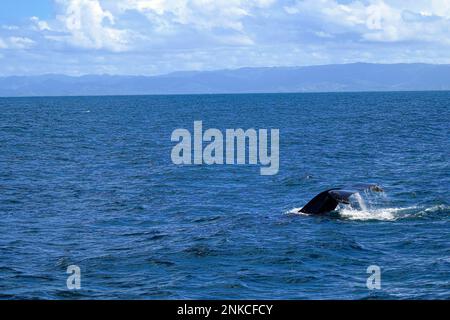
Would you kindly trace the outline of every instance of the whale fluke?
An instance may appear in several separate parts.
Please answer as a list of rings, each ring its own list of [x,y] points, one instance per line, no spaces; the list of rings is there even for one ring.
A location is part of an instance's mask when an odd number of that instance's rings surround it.
[[[369,190],[377,192],[383,192],[383,189],[379,185],[375,184],[361,184],[356,184],[349,187],[339,188],[335,188],[327,190],[322,192],[316,196],[305,205],[299,212],[310,214],[324,214],[335,210],[339,203],[349,204],[349,197],[354,194],[360,191]]]

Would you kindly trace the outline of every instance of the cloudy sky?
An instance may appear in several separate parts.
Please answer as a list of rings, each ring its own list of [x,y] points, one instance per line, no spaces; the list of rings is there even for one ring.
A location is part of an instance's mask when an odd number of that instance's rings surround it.
[[[23,75],[53,73],[77,75],[84,74],[135,74],[150,75],[182,70],[207,70],[259,66],[295,66],[357,62],[411,62],[450,63],[450,0],[420,0],[410,1],[388,0],[142,0],[0,0],[0,75]]]

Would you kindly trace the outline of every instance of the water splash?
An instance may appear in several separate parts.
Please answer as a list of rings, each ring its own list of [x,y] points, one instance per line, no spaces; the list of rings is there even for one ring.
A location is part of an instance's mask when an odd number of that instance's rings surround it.
[[[411,219],[429,217],[438,213],[440,217],[450,216],[450,206],[445,204],[438,204],[431,206],[423,206],[415,205],[406,207],[404,206],[394,206],[393,203],[384,192],[375,192],[365,191],[353,194],[349,199],[351,203],[347,204],[341,203],[329,216],[337,217],[345,220],[366,221],[395,221],[403,219]],[[312,215],[300,212],[303,207],[295,207],[285,212],[284,214],[310,216]]]
[[[402,219],[413,216],[417,213],[418,206],[402,207],[395,207],[387,206],[388,202],[387,196],[383,193],[364,192],[363,194],[359,193],[353,194],[350,199],[350,204],[341,204],[336,208],[336,213],[340,218],[348,220],[368,221],[372,220],[385,221],[395,221],[399,219]],[[297,208],[293,208],[287,211],[286,214],[290,214],[309,215],[299,211],[303,208],[301,207]]]
[[[368,209],[364,199],[363,198],[360,193],[355,193],[353,196],[356,200],[359,206],[362,211],[368,211]]]
[[[305,214],[299,211],[304,207],[299,207],[297,208],[293,208],[285,212],[285,214]]]
[[[417,212],[418,206],[402,207],[394,207],[371,209],[373,208],[363,209],[356,208],[347,205],[343,205],[338,207],[336,211],[339,217],[346,220],[365,221],[377,220],[378,221],[394,221],[414,216],[414,212]],[[310,216],[309,214],[303,213],[299,211],[303,208],[301,207],[297,208],[293,208],[287,211],[286,214],[294,214]]]
[[[398,213],[408,208],[387,208],[379,209],[363,210],[355,209],[351,207],[345,207],[338,210],[340,217],[350,220],[355,220],[366,221],[371,220],[390,221],[394,221],[400,218],[400,216]]]
[[[366,190],[367,191],[353,194],[350,198],[350,205],[339,205],[337,211],[340,217],[344,219],[351,220],[367,221],[371,220],[386,221],[395,221],[409,217],[417,212],[417,206],[403,207],[392,206],[388,199],[387,195],[383,192],[373,192]]]
[[[449,206],[442,204],[440,205],[436,205],[425,209],[424,211],[425,213],[432,212],[442,211],[442,212],[450,210],[450,206]]]

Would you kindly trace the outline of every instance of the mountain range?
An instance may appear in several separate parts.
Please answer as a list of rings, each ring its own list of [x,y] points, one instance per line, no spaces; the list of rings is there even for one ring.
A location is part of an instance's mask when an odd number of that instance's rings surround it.
[[[276,93],[299,92],[342,92],[375,91],[411,91],[450,90],[450,65],[426,64],[387,64],[353,63],[344,64],[298,67],[279,67],[245,68],[230,70],[177,72],[164,75],[152,76],[92,75],[87,75],[78,77],[52,74],[33,76],[14,76],[0,77],[0,96],[5,97],[30,96],[79,96],[102,95],[139,95],[162,94],[207,94],[230,93]]]

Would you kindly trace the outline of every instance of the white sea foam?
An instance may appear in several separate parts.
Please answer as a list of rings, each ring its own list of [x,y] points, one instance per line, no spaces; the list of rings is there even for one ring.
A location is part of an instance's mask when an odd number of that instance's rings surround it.
[[[299,211],[304,207],[300,207],[298,208],[293,208],[287,211],[286,214],[304,214]]]
[[[345,205],[337,208],[337,213],[341,218],[351,220],[367,221],[371,220],[388,221],[393,221],[404,218],[409,217],[411,214],[407,212],[418,208],[416,206],[408,207],[401,207],[370,209],[365,209],[353,208],[350,206]],[[293,208],[287,211],[286,214],[290,214],[309,215],[299,211],[303,208],[301,206],[297,208]]]
[[[436,205],[425,209],[424,212],[432,212],[439,211],[443,210],[442,211],[450,209],[450,206],[447,206],[443,204],[439,205]]]
[[[343,207],[338,210],[340,217],[350,220],[358,220],[363,221],[372,220],[389,221],[393,221],[410,216],[404,213],[407,211],[415,208],[416,207],[394,208],[390,208],[368,209],[364,210],[360,209],[355,209],[351,207]]]

